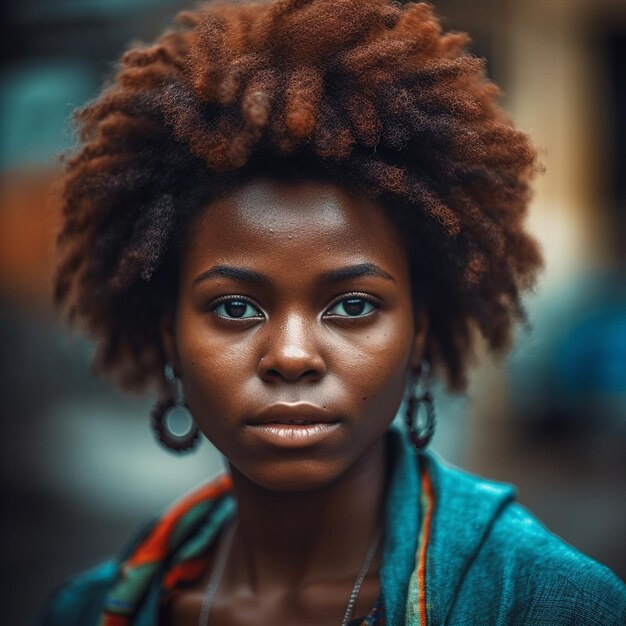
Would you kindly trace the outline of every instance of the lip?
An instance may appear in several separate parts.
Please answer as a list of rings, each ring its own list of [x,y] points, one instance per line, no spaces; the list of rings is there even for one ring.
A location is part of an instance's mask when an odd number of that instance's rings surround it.
[[[337,432],[341,427],[340,421],[320,423],[290,424],[273,422],[247,426],[248,435],[258,442],[268,446],[279,448],[304,448],[322,444],[334,440]]]
[[[303,402],[297,403],[283,403],[275,404],[265,408],[254,415],[246,424],[250,426],[256,426],[289,422],[308,422],[312,424],[323,424],[327,425],[339,422],[336,416],[329,411],[312,404]]]
[[[281,404],[270,406],[257,413],[246,425],[248,434],[262,444],[282,448],[302,448],[324,443],[335,438],[337,432],[341,427],[341,420],[335,415],[329,411],[308,403]]]

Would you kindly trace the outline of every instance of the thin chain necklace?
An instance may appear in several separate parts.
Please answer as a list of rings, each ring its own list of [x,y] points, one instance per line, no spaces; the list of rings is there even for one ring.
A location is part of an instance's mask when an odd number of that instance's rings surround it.
[[[199,626],[208,626],[208,621],[213,602],[225,568],[233,537],[238,523],[234,522],[227,532],[219,546],[212,572],[204,594],[199,620]],[[371,542],[352,589],[344,615],[341,626],[347,626],[352,617],[360,589],[369,570],[382,536],[382,530],[380,527]]]

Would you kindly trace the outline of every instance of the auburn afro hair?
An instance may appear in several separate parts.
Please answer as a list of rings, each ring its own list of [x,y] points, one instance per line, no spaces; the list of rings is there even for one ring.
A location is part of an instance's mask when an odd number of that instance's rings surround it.
[[[177,261],[189,223],[213,198],[258,175],[310,177],[330,181],[377,199],[400,224],[410,256],[415,289],[428,305],[431,322],[427,353],[454,389],[462,389],[477,329],[494,352],[507,347],[515,321],[525,319],[519,293],[532,285],[542,261],[536,244],[523,228],[537,156],[526,134],[516,129],[497,104],[498,88],[486,79],[482,60],[464,52],[469,40],[465,34],[444,33],[429,4],[383,0],[281,0],[263,4],[209,3],[179,15],[175,26],[149,47],[136,47],[126,52],[114,79],[99,97],[76,113],[82,146],[67,162],[62,188],[64,224],[59,237],[60,257],[54,295],[72,319],[85,325],[97,341],[96,367],[127,389],[141,389],[149,383],[163,383],[164,357],[158,328],[167,307],[172,307],[176,295]]]

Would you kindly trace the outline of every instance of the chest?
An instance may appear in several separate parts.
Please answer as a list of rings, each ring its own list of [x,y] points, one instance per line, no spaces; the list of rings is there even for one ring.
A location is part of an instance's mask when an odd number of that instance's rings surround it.
[[[202,626],[274,626],[279,623],[283,626],[340,626],[344,617],[352,589],[352,583],[325,585],[311,585],[305,589],[294,591],[277,589],[268,591],[262,594],[253,594],[248,590],[240,588],[226,589],[215,598],[211,608],[208,623]],[[202,588],[194,588],[179,593],[172,598],[160,626],[199,626],[200,613],[204,594]],[[379,594],[378,576],[373,573],[364,580],[355,605],[350,624],[354,626],[362,623],[364,618],[373,613]]]

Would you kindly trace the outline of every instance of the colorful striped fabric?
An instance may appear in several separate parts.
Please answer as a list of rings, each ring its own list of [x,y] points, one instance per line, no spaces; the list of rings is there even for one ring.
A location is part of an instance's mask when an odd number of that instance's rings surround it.
[[[132,626],[133,617],[138,611],[147,591],[164,562],[169,561],[171,565],[163,580],[164,594],[182,582],[189,582],[201,575],[205,566],[207,549],[222,523],[232,514],[233,506],[225,506],[232,489],[232,481],[227,474],[182,498],[161,517],[122,565],[120,578],[107,595],[99,626]]]
[[[430,533],[435,502],[432,482],[425,463],[421,463],[421,493],[420,497],[421,513],[421,526],[418,541],[418,548],[416,558],[416,567],[409,581],[405,619],[406,626],[428,626],[427,616],[431,609],[427,605],[426,577],[427,557],[427,549],[430,543]]]
[[[120,577],[107,595],[99,626],[130,626],[156,576],[162,576],[162,598],[166,598],[182,585],[192,583],[200,577],[205,570],[208,550],[223,524],[234,512],[234,500],[232,496],[232,480],[227,474],[185,496],[163,515],[134,549],[122,565]],[[422,521],[416,558],[417,566],[410,581],[407,607],[406,624],[412,626],[427,626],[425,592],[426,556],[434,503],[433,490],[428,473],[422,464],[421,489]],[[385,614],[383,598],[379,596],[375,606],[369,615],[352,620],[349,626],[385,626]],[[169,569],[162,575],[162,565],[167,562]]]

